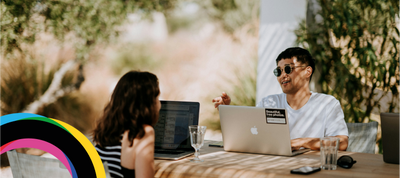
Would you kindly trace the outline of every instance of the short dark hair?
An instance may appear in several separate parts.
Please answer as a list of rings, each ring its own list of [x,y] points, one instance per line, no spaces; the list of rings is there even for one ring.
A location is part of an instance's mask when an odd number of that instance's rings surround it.
[[[154,126],[158,119],[159,112],[156,108],[156,98],[160,93],[157,76],[149,72],[131,71],[122,76],[118,82],[112,94],[110,101],[105,107],[103,115],[98,121],[97,125],[94,131],[94,141],[102,147],[120,144],[121,135],[127,130],[129,130],[129,140],[133,143],[133,139],[138,135],[141,139],[144,135],[143,125],[145,124]]]
[[[292,47],[288,48],[279,54],[276,60],[276,64],[278,65],[278,62],[283,59],[291,59],[292,57],[296,57],[298,61],[302,63],[312,67],[312,73],[310,77],[310,82],[315,69],[315,59],[313,58],[308,50],[298,47]]]

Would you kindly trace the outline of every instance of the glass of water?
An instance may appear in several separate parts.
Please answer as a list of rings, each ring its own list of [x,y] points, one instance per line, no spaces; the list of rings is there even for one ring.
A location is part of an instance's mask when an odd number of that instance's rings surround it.
[[[200,153],[200,149],[203,145],[204,143],[204,137],[206,130],[206,126],[192,125],[190,126],[189,127],[189,131],[190,135],[191,145],[195,150],[195,158],[190,160],[192,162],[202,162],[204,161],[199,158]]]
[[[324,137],[320,139],[320,147],[321,165],[321,169],[328,170],[336,170],[337,166],[337,158],[339,143],[339,138],[335,137]]]

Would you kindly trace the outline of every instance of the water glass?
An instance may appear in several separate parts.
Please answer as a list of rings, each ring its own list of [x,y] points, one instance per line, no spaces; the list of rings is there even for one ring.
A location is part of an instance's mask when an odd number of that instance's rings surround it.
[[[199,158],[200,152],[200,148],[203,146],[204,142],[204,137],[206,130],[206,126],[193,125],[189,126],[189,131],[190,135],[191,145],[195,150],[195,158],[189,161],[194,162],[202,162],[204,161]]]
[[[326,170],[336,170],[337,166],[337,159],[339,143],[339,138],[335,137],[324,137],[320,139],[320,151],[321,165],[321,169]]]

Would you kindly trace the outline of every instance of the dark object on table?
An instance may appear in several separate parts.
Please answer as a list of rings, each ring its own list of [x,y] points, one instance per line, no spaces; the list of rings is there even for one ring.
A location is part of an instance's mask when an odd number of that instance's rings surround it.
[[[383,157],[384,162],[388,163],[399,164],[399,113],[382,113],[380,114],[381,118],[382,139]]]
[[[349,156],[345,155],[343,156],[341,156],[337,161],[337,165],[343,168],[348,169],[352,167],[357,161],[353,160],[353,158]]]
[[[210,142],[209,147],[223,147],[223,141],[219,141],[211,143]]]
[[[322,169],[319,167],[312,167],[306,166],[304,167],[303,167],[296,169],[291,170],[291,173],[294,174],[309,174],[320,171]]]

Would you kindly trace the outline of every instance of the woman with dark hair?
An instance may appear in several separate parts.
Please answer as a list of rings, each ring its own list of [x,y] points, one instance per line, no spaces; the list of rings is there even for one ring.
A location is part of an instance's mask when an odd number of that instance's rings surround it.
[[[96,149],[101,157],[102,161],[107,161],[111,177],[154,177],[154,147],[155,135],[153,127],[158,120],[158,115],[161,105],[159,98],[160,92],[157,77],[153,74],[148,72],[130,71],[123,76],[118,82],[112,94],[110,101],[106,106],[102,117],[98,122],[93,134],[93,140],[96,145]]]

